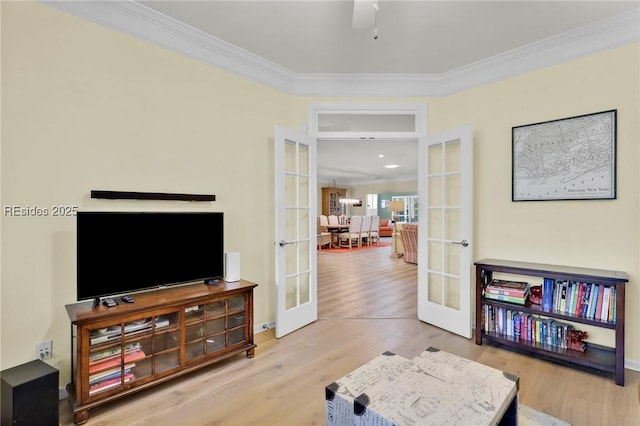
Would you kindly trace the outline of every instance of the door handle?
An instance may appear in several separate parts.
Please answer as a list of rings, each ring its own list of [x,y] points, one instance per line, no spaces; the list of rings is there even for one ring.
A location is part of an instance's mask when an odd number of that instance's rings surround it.
[[[466,240],[463,240],[459,241],[453,241],[450,243],[454,244],[458,244],[464,247],[467,247],[469,244],[470,243]]]
[[[293,244],[293,242],[289,242],[282,240],[280,240],[279,244],[282,248],[283,247],[288,244]]]

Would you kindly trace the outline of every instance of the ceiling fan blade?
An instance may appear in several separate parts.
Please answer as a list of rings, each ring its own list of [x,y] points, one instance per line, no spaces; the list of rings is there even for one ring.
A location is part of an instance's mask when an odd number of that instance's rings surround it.
[[[352,26],[355,29],[360,29],[373,28],[375,23],[375,11],[374,4],[378,4],[378,0],[354,0],[354,4]]]

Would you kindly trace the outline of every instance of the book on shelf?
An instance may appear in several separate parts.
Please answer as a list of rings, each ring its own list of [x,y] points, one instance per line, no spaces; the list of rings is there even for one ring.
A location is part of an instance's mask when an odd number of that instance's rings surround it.
[[[568,282],[567,285],[567,296],[566,301],[565,308],[563,312],[566,314],[570,313],[572,309],[575,286],[574,282]]]
[[[604,289],[602,307],[600,314],[600,319],[606,321],[608,318],[608,312],[611,293],[611,288],[609,287],[604,287]]]
[[[89,384],[92,385],[105,380],[109,380],[114,378],[121,377],[123,369],[120,367],[116,367],[99,373],[97,373],[89,376]],[[124,366],[124,371],[126,375],[134,366],[135,368],[135,363],[131,363]]]
[[[122,347],[119,345],[111,348],[89,353],[89,364],[91,365],[114,357],[119,358],[122,350]],[[125,354],[136,350],[141,348],[141,342],[132,342],[125,345]]]
[[[590,300],[591,292],[593,285],[591,284],[586,284],[585,282],[584,287],[584,291],[583,295],[581,311],[579,313],[580,317],[587,318],[587,314],[589,306]]]
[[[112,357],[108,359],[94,364],[89,366],[89,373],[93,373],[107,369],[111,367],[117,367],[121,366],[122,359],[119,356],[114,358]],[[146,356],[142,349],[137,349],[129,353],[124,355],[124,362],[127,364],[141,359]]]
[[[582,300],[584,289],[584,284],[582,283],[576,283],[576,301],[574,305],[574,309],[570,314],[577,315],[581,312],[582,304]]]
[[[587,318],[591,319],[595,319],[595,313],[597,305],[597,302],[599,290],[599,286],[595,284],[593,286],[589,309]]]
[[[560,285],[561,285],[561,298],[559,308],[558,310],[561,312],[565,312],[566,306],[567,297],[568,283],[567,281],[562,281]]]
[[[616,311],[617,295],[617,288],[613,287],[612,288],[612,292],[613,290],[612,297],[613,295],[612,300],[610,308],[610,316],[609,321],[611,322],[615,322],[616,320],[616,315],[617,309]]]
[[[543,282],[542,291],[542,306],[544,310],[551,310],[553,306],[554,279],[544,278]]]
[[[486,294],[487,293],[498,295],[502,295],[516,297],[525,297],[529,296],[530,292],[529,290],[523,293],[523,292],[516,290],[508,290],[498,289],[487,286],[484,290]]]
[[[124,375],[124,378],[119,377],[111,380],[106,380],[94,385],[89,387],[89,394],[90,396],[96,393],[100,392],[119,386],[123,383],[126,383],[134,379],[136,377],[131,373]]]
[[[602,311],[602,307],[604,292],[604,286],[602,285],[598,285],[598,295],[595,312],[594,315],[594,319],[600,319],[601,311]]]
[[[510,296],[501,294],[485,293],[484,298],[488,299],[507,302],[522,305],[527,305],[528,301],[528,296],[522,297]]]
[[[530,284],[527,282],[513,281],[494,279],[485,287],[485,291],[490,291],[496,294],[503,294],[513,296],[517,296],[522,297],[530,291]]]

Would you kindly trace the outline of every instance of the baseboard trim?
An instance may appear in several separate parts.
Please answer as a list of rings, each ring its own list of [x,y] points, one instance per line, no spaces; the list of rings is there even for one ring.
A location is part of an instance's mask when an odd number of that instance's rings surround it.
[[[272,328],[275,328],[275,321],[269,321],[271,322],[264,323],[255,327],[254,330],[254,334],[259,334],[259,333],[267,331]]]
[[[640,372],[640,361],[636,360],[626,359],[625,362],[625,368],[628,369]]]

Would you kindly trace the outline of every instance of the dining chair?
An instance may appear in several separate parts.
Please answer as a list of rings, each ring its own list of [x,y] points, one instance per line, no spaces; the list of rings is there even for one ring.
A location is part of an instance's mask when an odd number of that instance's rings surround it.
[[[364,245],[365,241],[368,246],[372,245],[371,244],[370,234],[371,228],[371,221],[372,217],[368,215],[362,217],[362,223],[361,227],[360,236],[361,245]]]
[[[328,218],[328,224],[331,225],[337,225],[339,224],[338,217],[337,215],[329,215]]]
[[[340,233],[338,237],[339,241],[339,246],[352,248],[354,239],[356,242],[356,246],[361,248],[361,234],[360,234],[362,222],[362,216],[355,215],[351,217],[349,228],[347,232]]]
[[[326,215],[321,215],[319,216],[320,220],[320,227],[322,232],[328,232],[327,226],[329,225],[328,219]]]
[[[373,216],[372,215],[371,228],[369,235],[372,244],[377,244],[379,241],[379,231],[381,218],[377,215]]]
[[[331,233],[328,232],[326,227],[322,225],[323,219],[322,220],[323,215],[318,217],[317,236],[317,246],[318,250],[322,250],[322,246],[328,245],[329,249],[332,243],[331,238],[332,238]],[[324,216],[325,222],[326,220],[326,216]]]

